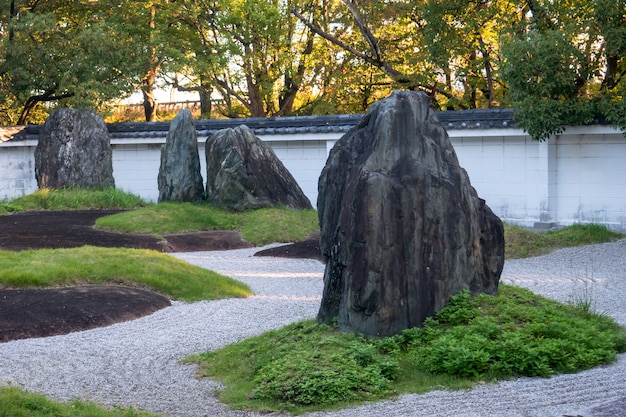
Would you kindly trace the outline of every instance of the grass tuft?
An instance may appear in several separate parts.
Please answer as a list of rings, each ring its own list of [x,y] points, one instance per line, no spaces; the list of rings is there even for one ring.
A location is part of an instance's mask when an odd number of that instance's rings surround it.
[[[6,203],[0,203],[0,214],[4,213],[34,210],[76,210],[80,209],[84,210],[91,209],[132,209],[148,205],[139,196],[110,187],[101,189],[89,189],[69,188],[53,189],[45,188],[23,197],[21,197]]]
[[[577,224],[551,231],[543,232],[538,232],[516,226],[505,224],[505,239],[506,249],[505,253],[507,259],[515,259],[533,257],[546,254],[560,248],[586,245],[613,241],[624,237],[624,235],[616,232],[611,231],[602,225],[594,224]]]
[[[0,386],[0,417],[67,417],[71,416],[90,417],[158,417],[158,414],[148,413],[132,407],[116,407],[109,409],[91,402],[74,400],[67,403],[53,401],[40,394],[25,391],[16,387],[8,386]]]

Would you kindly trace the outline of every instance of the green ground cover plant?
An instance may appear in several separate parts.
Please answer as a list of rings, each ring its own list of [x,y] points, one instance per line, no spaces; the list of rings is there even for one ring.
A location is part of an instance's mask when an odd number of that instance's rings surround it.
[[[433,318],[427,320],[422,328],[409,329],[396,336],[382,339],[367,339],[359,335],[338,332],[336,328],[318,324],[312,320],[296,323],[226,347],[187,358],[199,364],[202,375],[222,381],[226,387],[220,393],[220,398],[235,408],[247,408],[265,411],[285,411],[294,413],[333,408],[390,397],[403,393],[420,393],[436,389],[453,389],[470,387],[480,381],[490,382],[518,376],[537,376],[546,377],[559,373],[571,373],[613,361],[618,353],[626,351],[626,332],[607,316],[579,308],[575,305],[564,305],[515,286],[501,285],[498,296],[480,295],[472,298],[467,292],[459,294]]]
[[[16,387],[8,386],[0,387],[0,417],[69,417],[73,416],[88,417],[158,417],[158,415],[141,411],[134,408],[116,407],[108,409],[91,402],[74,400],[67,403],[53,401],[40,394],[27,392]]]
[[[191,302],[196,301],[250,296],[252,293],[248,286],[238,281],[190,264],[157,251],[120,248],[104,248],[89,246],[84,246],[79,248],[30,250],[18,252],[0,251],[0,287],[9,288],[36,288],[66,286],[82,284],[118,284],[148,288],[173,299]]]

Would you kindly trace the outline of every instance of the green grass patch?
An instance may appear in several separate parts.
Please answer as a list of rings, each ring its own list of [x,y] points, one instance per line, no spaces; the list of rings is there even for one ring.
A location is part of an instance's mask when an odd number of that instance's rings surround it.
[[[106,230],[130,233],[143,233],[159,236],[164,234],[208,230],[240,230],[244,239],[258,246],[274,242],[293,242],[303,240],[312,232],[319,229],[317,214],[316,210],[293,210],[285,208],[267,208],[241,213],[227,211],[202,203],[160,203],[130,211],[100,218],[96,222],[96,227]],[[624,237],[624,235],[610,230],[603,226],[595,224],[577,224],[553,231],[540,232],[505,224],[506,259],[524,258],[545,254],[562,247],[586,245],[611,241]]]
[[[217,208],[204,203],[178,203],[170,202],[155,204],[148,204],[135,195],[113,188],[104,189],[43,189],[24,197],[7,202],[0,202],[0,214],[29,210],[117,209],[135,209],[126,212],[100,218],[96,222],[96,227],[106,230],[129,233],[141,233],[159,236],[166,234],[210,230],[239,230],[245,239],[258,246],[274,242],[292,242],[304,239],[312,232],[319,229],[316,210],[292,210],[285,208],[270,208],[241,213],[237,213]],[[505,224],[506,258],[511,259],[530,257],[545,254],[562,247],[584,245],[605,242],[623,238],[623,234],[610,231],[606,227],[595,224],[578,224],[553,231],[538,232],[511,225]]]
[[[602,225],[592,224],[576,224],[555,230],[543,232],[539,232],[507,224],[505,224],[505,241],[506,249],[505,254],[507,259],[515,259],[532,257],[546,254],[560,248],[586,245],[613,241],[624,237],[623,234],[611,231]]]
[[[471,387],[479,381],[494,381],[519,376],[548,376],[559,373],[571,373],[613,361],[617,353],[626,351],[626,332],[608,317],[578,308],[574,305],[564,305],[517,287],[502,285],[498,297],[483,295],[472,297],[466,292],[455,296],[448,305],[422,327],[407,330],[397,336],[381,339],[370,339],[350,333],[342,333],[331,327],[318,324],[311,320],[289,325],[217,350],[188,358],[200,365],[201,374],[223,382],[226,386],[220,393],[220,399],[237,408],[298,413],[315,410],[336,408],[358,403],[392,397],[400,393],[421,393],[436,389],[454,389]]]
[[[230,230],[237,229],[239,225],[235,214],[206,204],[198,203],[182,203],[164,202],[138,209],[99,218],[96,222],[96,227],[105,230],[129,233],[140,233],[158,235],[164,234],[208,230]]]
[[[81,284],[116,284],[149,288],[170,298],[189,302],[201,300],[207,300],[249,296],[252,292],[246,285],[238,281],[190,264],[165,254],[150,250],[142,250],[122,248],[105,248],[85,246],[79,248],[61,249],[28,250],[20,252],[0,251],[0,287],[9,288],[28,288],[65,286]]]
[[[142,233],[160,236],[166,234],[208,230],[240,230],[244,239],[258,246],[274,242],[292,242],[302,240],[318,228],[317,212],[313,210],[294,210],[282,207],[261,209],[242,213],[238,213],[220,209],[203,203],[171,203],[167,202],[149,206],[135,210],[99,218],[96,222],[96,227],[105,230],[130,233]]]
[[[239,214],[240,228],[243,238],[256,245],[263,245],[275,242],[295,242],[304,240],[308,235],[319,229],[317,210],[295,210],[284,208],[265,208]]]
[[[18,388],[9,386],[0,387],[0,417],[68,417],[72,416],[89,417],[158,417],[157,414],[148,413],[131,407],[120,407],[106,408],[92,402],[75,400],[67,403],[59,402],[51,400],[40,394],[28,392]]]
[[[0,203],[0,214],[23,211],[34,210],[76,210],[80,209],[84,210],[89,209],[131,209],[148,205],[139,196],[110,187],[101,189],[85,189],[73,188],[51,189],[45,188],[23,197],[18,198],[9,202]]]

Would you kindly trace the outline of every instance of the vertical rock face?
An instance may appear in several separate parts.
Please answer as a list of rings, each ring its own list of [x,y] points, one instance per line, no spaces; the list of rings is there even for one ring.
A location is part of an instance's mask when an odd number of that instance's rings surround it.
[[[112,162],[112,153],[109,134],[105,123],[93,110],[62,108],[53,111],[47,119],[41,132],[35,152],[35,175],[39,188],[62,188],[66,187],[89,188],[101,188],[114,186]]]
[[[161,151],[161,161],[157,180],[159,192],[158,201],[198,201],[204,199],[204,187],[201,172],[196,130],[191,113],[188,109],[182,109],[171,123],[165,144]]]
[[[452,296],[466,289],[474,293],[496,293],[504,261],[504,237],[502,222],[477,195],[465,170],[461,168],[447,134],[429,107],[429,98],[421,92],[394,92],[390,97],[375,104],[358,125],[340,139],[332,150],[319,181],[318,210],[321,228],[321,249],[327,260],[322,303],[318,315],[318,321],[327,322],[338,316],[340,329],[378,337],[393,335],[407,328],[420,326],[425,319],[444,307]]]
[[[243,211],[265,207],[284,206],[295,209],[312,209],[311,204],[293,177],[278,158],[270,147],[255,136],[247,126],[243,125],[232,129],[226,129],[219,131],[207,139],[206,144],[207,185],[206,189],[207,199],[210,203],[221,207],[238,211]]]

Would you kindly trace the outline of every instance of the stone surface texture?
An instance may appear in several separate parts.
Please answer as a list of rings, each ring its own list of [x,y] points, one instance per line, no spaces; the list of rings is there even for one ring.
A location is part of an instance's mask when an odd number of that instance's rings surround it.
[[[429,97],[423,93],[396,91],[388,98],[374,104],[358,125],[340,139],[332,150],[319,181],[318,209],[321,228],[321,250],[326,259],[323,297],[318,316],[320,322],[331,322],[336,316],[341,330],[357,332],[376,337],[394,335],[407,328],[420,326],[425,319],[444,307],[452,296],[462,291],[496,293],[504,261],[504,239],[502,222],[477,195],[465,170],[461,168],[447,134],[429,107]]]
[[[109,133],[104,122],[93,110],[85,109],[60,108],[52,112],[46,121],[39,137],[38,144],[35,150],[35,175],[39,188],[102,188],[114,186],[112,160]]]
[[[204,186],[201,171],[196,130],[190,109],[182,109],[172,121],[168,132],[165,145],[161,148],[161,156],[160,167],[157,180],[159,193],[158,201],[177,201],[188,202],[204,200]]]
[[[208,202],[217,206],[237,211],[244,211],[266,207],[283,206],[294,209],[312,209],[311,204],[291,174],[275,154],[270,146],[261,141],[246,125],[220,130],[207,139],[205,150],[206,154],[207,176],[206,194]]]

